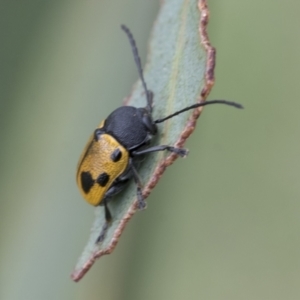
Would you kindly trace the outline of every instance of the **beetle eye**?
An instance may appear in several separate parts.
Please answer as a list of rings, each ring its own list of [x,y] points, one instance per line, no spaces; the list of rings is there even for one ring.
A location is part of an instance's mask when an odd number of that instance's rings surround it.
[[[101,135],[102,135],[103,131],[99,128],[97,128],[94,132],[94,140],[97,141],[99,140]]]
[[[143,124],[146,126],[148,132],[152,134],[153,135],[155,135],[157,132],[157,127],[155,123],[154,123],[152,119],[151,114],[149,114],[146,110],[143,114],[142,119]]]

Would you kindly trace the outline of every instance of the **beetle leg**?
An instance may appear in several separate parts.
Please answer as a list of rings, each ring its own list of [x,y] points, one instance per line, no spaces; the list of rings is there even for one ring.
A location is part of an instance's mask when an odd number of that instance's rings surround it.
[[[175,153],[180,156],[183,157],[187,156],[188,152],[188,150],[183,148],[178,148],[167,145],[159,145],[155,146],[138,151],[135,151],[131,152],[131,155],[134,156],[142,155],[148,153],[167,150],[171,152]]]
[[[97,244],[103,241],[105,237],[107,230],[112,220],[112,217],[109,208],[108,208],[106,199],[102,200],[104,201],[105,217],[105,221],[106,220],[104,225],[103,226],[102,230],[96,241],[96,245]]]
[[[142,192],[142,184],[138,173],[132,162],[132,160],[130,160],[130,166],[132,173],[132,175],[137,186],[137,197],[138,201],[137,206],[139,210],[145,209],[146,207],[146,203],[143,197]]]
[[[107,204],[107,200],[105,198],[104,200],[105,216],[106,222],[109,223],[112,221],[112,217],[109,209]]]
[[[116,180],[105,194],[105,198],[108,203],[112,198],[114,196],[123,190],[126,186],[129,180],[129,178],[124,177],[124,180],[123,178],[119,179]],[[101,202],[100,206],[105,204]]]

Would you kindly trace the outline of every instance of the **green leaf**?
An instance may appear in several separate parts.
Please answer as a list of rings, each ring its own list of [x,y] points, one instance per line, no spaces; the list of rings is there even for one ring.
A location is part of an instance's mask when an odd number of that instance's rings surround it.
[[[213,76],[215,52],[208,40],[206,33],[206,27],[208,20],[208,12],[205,0],[163,0],[161,5],[161,9],[153,29],[145,72],[145,78],[148,88],[154,92],[154,100],[153,119],[161,118],[203,99],[207,96],[214,82]],[[74,281],[80,280],[93,264],[95,259],[112,252],[127,222],[136,211],[136,187],[133,180],[125,190],[108,203],[113,217],[113,221],[107,232],[103,241],[99,246],[94,243],[102,230],[105,220],[103,207],[96,207],[96,218],[92,228],[89,240],[72,275]],[[164,144],[182,147],[185,141],[194,129],[198,117],[201,111],[201,107],[184,113],[158,125],[159,133],[152,144]],[[138,171],[144,185],[143,194],[145,198],[149,195],[167,166],[174,162],[177,156],[166,151],[148,154]],[[125,104],[140,107],[145,107],[146,103],[145,93],[139,80],[133,88],[132,93],[127,99]],[[124,44],[128,43],[124,36]],[[128,50],[127,56],[131,55]]]

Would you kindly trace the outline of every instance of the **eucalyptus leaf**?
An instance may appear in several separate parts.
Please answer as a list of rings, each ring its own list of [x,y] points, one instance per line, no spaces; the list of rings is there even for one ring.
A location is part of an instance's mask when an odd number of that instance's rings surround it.
[[[208,10],[205,0],[163,0],[160,11],[154,26],[150,42],[149,53],[144,75],[148,88],[154,93],[153,106],[153,120],[161,118],[204,99],[209,92],[213,84],[214,59],[215,51],[210,45],[206,32],[206,27],[208,20]],[[96,207],[95,221],[92,227],[89,240],[72,275],[74,281],[80,280],[92,265],[96,258],[112,252],[127,222],[136,211],[136,187],[133,179],[125,190],[109,202],[109,206],[113,220],[107,231],[104,239],[98,246],[95,242],[105,223],[104,206]],[[182,147],[186,139],[192,132],[202,108],[198,108],[181,114],[158,125],[159,133],[153,141],[153,145],[164,144]],[[145,198],[149,195],[164,171],[177,157],[168,151],[147,154],[138,171],[144,185],[143,194]],[[145,92],[139,80],[134,86],[130,96],[126,100],[124,104],[139,107],[146,107],[146,101]],[[130,49],[128,42],[124,35],[124,44]]]

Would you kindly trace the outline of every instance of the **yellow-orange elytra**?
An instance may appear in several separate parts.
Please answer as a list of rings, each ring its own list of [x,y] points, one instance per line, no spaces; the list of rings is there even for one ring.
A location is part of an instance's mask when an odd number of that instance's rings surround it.
[[[95,140],[94,135],[91,136],[79,160],[77,172],[77,183],[80,191],[84,199],[89,203],[95,206],[100,205],[105,194],[119,176],[124,173],[128,165],[129,155],[128,151],[112,136],[104,133],[100,135],[99,139]],[[118,160],[113,159],[111,154],[118,152]],[[102,122],[98,128],[102,128],[104,122]]]

